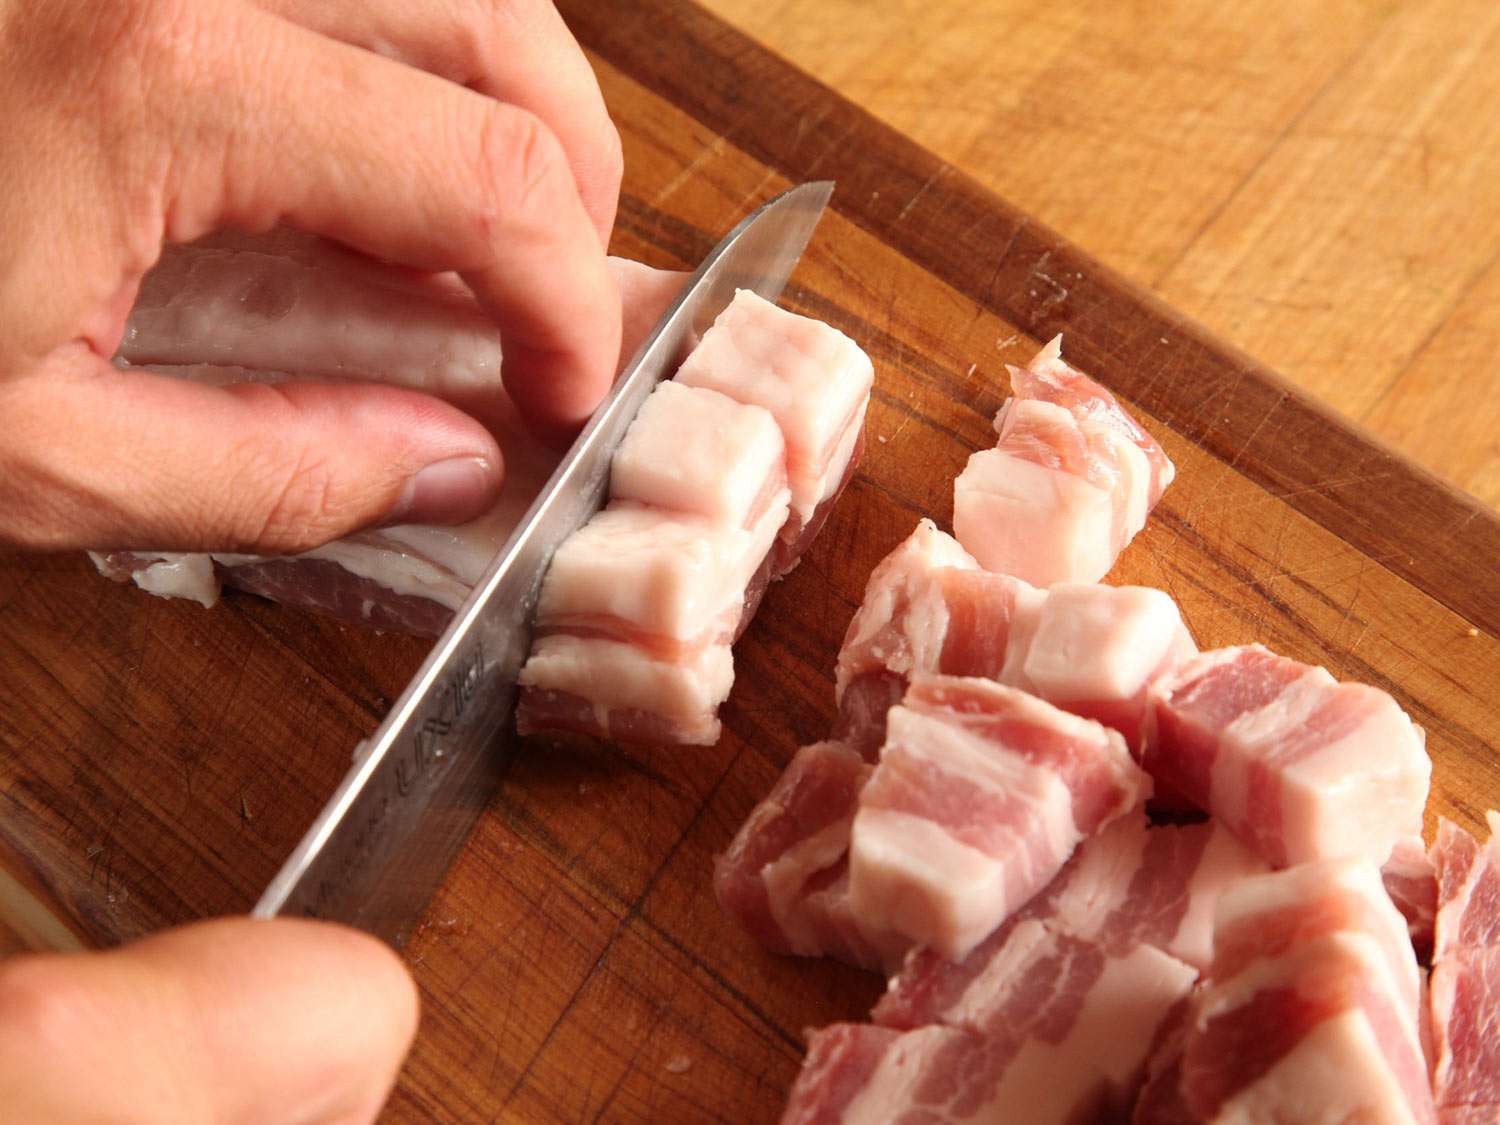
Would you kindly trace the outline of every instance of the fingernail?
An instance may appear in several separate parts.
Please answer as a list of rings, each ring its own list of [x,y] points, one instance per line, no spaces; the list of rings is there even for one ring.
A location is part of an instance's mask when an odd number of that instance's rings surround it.
[[[455,457],[430,464],[412,475],[407,481],[396,503],[384,523],[388,525],[402,523],[428,523],[451,524],[473,519],[485,511],[492,497],[493,472],[488,461],[480,457]]]

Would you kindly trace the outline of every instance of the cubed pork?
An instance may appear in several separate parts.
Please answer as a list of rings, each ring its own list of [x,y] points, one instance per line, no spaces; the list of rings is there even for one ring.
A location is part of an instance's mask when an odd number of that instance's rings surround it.
[[[1097,582],[1111,568],[1120,551],[1144,525],[1146,517],[1176,472],[1158,443],[1129,416],[1109,392],[1062,361],[1060,336],[1045,346],[1025,369],[1010,368],[1013,394],[996,418],[997,446],[974,454],[954,485],[954,527],[957,538],[985,568],[1015,576],[1039,587],[1060,582]]]
[[[1080,841],[1143,801],[1148,781],[1131,760],[1120,736],[1096,723],[1072,716],[1022,692],[980,679],[918,675],[890,716],[879,764],[862,791],[850,838],[850,887],[854,909],[869,924],[898,932],[957,961],[1056,875]]]
[[[1213,814],[1272,865],[1282,866],[1327,856],[1360,855],[1379,865],[1385,861],[1399,838],[1420,832],[1431,768],[1420,731],[1387,693],[1366,685],[1337,682],[1325,669],[1302,664],[1253,645],[1204,653],[1180,665],[1152,686],[1144,765],[1157,781]]]

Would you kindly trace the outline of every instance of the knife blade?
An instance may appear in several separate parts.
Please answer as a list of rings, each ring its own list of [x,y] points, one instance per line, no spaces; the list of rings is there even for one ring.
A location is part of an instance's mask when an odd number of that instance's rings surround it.
[[[796,186],[764,204],[734,227],[701,264],[638,351],[377,730],[357,749],[353,766],[252,910],[255,916],[306,916],[335,920],[364,929],[399,946],[409,937],[437,886],[498,789],[507,757],[514,747],[513,720],[517,677],[530,647],[531,621],[545,568],[556,548],[602,506],[607,493],[611,457],[653,386],[672,371],[741,287],[777,300],[832,194],[832,182]]]

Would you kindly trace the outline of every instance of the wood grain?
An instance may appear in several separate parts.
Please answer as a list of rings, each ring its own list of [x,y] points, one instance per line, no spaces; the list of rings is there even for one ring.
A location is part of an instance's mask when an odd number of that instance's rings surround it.
[[[1500,349],[1500,217],[1494,186],[1500,173],[1500,78],[1492,64],[1500,10],[1483,0],[1268,2],[1239,6],[1196,0],[1159,4],[1100,4],[1082,0],[882,0],[705,0],[711,9],[1172,304],[1490,505],[1500,505],[1500,381],[1492,360]]]
[[[952,478],[972,450],[990,445],[1005,363],[1026,359],[1041,334],[1062,326],[1070,353],[1128,396],[1177,462],[1181,475],[1111,577],[1168,589],[1205,647],[1253,639],[1390,690],[1428,731],[1435,770],[1432,810],[1474,827],[1500,796],[1500,767],[1489,750],[1500,736],[1500,612],[1486,565],[1499,522],[1290,393],[1248,360],[1198,332],[1013,209],[693,8],[643,2],[638,20],[616,12],[607,44],[580,19],[627,146],[627,189],[614,249],[662,265],[690,264],[747,208],[793,182],[837,170],[842,185],[786,295],[791,306],[834,322],[869,349],[878,372],[862,469],[801,567],[773,589],[736,653],[738,678],[719,745],[694,751],[525,748],[405,951],[424,995],[423,1029],[387,1112],[389,1121],[774,1121],[799,1061],[803,1028],[866,1013],[881,982],[851,969],[766,955],[720,914],[707,887],[712,860],[801,743],[822,737],[832,717],[832,658],[871,566],[924,515],[949,520]],[[102,582],[81,558],[0,558],[0,863],[21,867],[91,943],[109,943],[201,915],[246,909],[342,774],[350,752],[419,663],[425,644],[327,623],[238,596],[210,612]],[[1325,450],[1337,450],[1374,484],[1340,484]],[[1420,562],[1432,526],[1445,528],[1441,564]],[[972,265],[997,232],[1012,249]],[[1069,291],[1051,300],[1036,267]],[[677,88],[671,74],[693,75],[699,94]]]

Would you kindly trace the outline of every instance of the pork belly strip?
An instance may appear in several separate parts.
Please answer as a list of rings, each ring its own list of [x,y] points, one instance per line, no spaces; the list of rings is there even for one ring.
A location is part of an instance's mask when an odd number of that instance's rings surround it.
[[[1016,927],[993,960],[994,982],[978,1003],[942,1022],[906,1030],[867,1025],[838,1025],[812,1035],[807,1061],[792,1091],[783,1122],[991,1121],[1018,1120],[1039,1123],[1119,1120],[1128,1112],[1157,1033],[1192,986],[1194,970],[1146,945],[1115,956],[1089,942],[1053,933],[1032,921]]]
[[[1241,881],[1221,895],[1215,916],[1215,956],[1182,1059],[1180,1086],[1184,1101],[1200,1120],[1231,1121],[1298,1120],[1428,1122],[1436,1120],[1419,1031],[1420,975],[1401,917],[1385,894],[1378,867],[1356,859],[1324,860]]]
[[[986,569],[1009,574],[1041,587],[1064,581],[1096,583],[1144,523],[1175,471],[1159,444],[1130,417],[1109,392],[1062,361],[1060,336],[1044,347],[1025,369],[1010,368],[1013,396],[996,416],[997,446],[974,454],[954,484],[954,525],[956,537]]]
[[[886,740],[876,769],[862,791],[850,838],[850,880],[854,909],[871,924],[898,932],[957,961],[1054,877],[1081,840],[1142,802],[1150,788],[1145,777],[1131,760],[1120,736],[1096,723],[1074,717],[1024,693],[979,679],[918,675],[888,719]]]
[[[1358,854],[1378,864],[1386,861],[1398,839],[1420,832],[1431,768],[1420,731],[1389,695],[1367,685],[1337,682],[1325,669],[1302,664],[1253,645],[1208,652],[1185,662],[1152,686],[1144,765],[1154,778],[1214,815],[1271,864],[1281,866],[1328,856]]]

